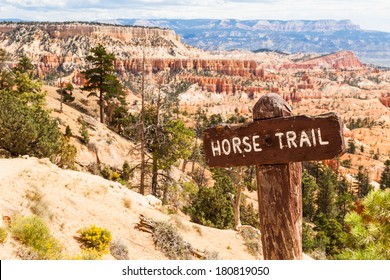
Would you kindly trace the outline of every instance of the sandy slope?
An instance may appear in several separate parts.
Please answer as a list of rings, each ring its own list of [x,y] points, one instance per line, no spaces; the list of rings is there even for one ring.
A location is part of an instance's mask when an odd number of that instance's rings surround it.
[[[118,184],[90,174],[67,170],[63,170],[52,164],[47,159],[27,158],[17,158],[13,159],[0,159],[0,204],[1,214],[9,216],[20,215],[32,215],[30,208],[32,202],[26,197],[33,192],[38,190],[43,196],[42,201],[47,204],[47,210],[44,215],[51,231],[60,241],[64,246],[66,253],[70,255],[77,254],[80,249],[79,244],[74,238],[80,228],[94,224],[98,226],[108,228],[112,233],[114,239],[121,239],[129,249],[129,258],[134,259],[166,259],[163,253],[156,249],[150,234],[138,230],[134,228],[141,214],[156,220],[166,220],[176,224],[184,239],[199,250],[217,251],[220,259],[255,259],[246,250],[243,238],[234,231],[230,230],[218,230],[193,224],[180,217],[167,215],[151,206],[146,198]],[[18,259],[15,251],[19,245],[14,239],[8,238],[7,242],[0,246],[0,259]],[[125,198],[131,201],[131,208],[126,208],[122,202]],[[108,254],[105,258],[111,259],[113,257]]]

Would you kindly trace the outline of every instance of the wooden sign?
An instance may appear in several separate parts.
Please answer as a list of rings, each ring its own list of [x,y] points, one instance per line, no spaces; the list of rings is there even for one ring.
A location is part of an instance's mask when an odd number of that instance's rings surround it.
[[[323,115],[313,116],[299,116],[283,117],[258,120],[247,124],[235,126],[218,126],[211,128],[205,130],[203,134],[204,147],[206,159],[206,163],[211,167],[226,167],[256,165],[275,164],[315,160],[320,160],[334,158],[341,155],[345,151],[341,120],[336,113],[328,113]]]

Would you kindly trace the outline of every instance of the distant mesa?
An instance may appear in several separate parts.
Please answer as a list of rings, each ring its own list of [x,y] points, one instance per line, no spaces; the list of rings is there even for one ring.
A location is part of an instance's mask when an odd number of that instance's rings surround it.
[[[288,21],[276,20],[237,20],[195,19],[191,20],[171,19],[117,19],[104,21],[118,24],[154,26],[172,29],[181,37],[184,43],[206,50],[230,50],[234,49],[249,50],[277,50],[283,53],[298,53],[296,52],[326,54],[343,50],[352,50],[362,62],[390,67],[390,33],[364,30],[349,20],[292,20]]]

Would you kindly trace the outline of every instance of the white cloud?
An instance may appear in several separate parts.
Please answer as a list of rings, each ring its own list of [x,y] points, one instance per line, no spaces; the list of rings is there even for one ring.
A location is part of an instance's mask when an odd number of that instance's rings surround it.
[[[299,19],[351,19],[354,23],[359,24],[365,29],[382,30],[390,31],[390,22],[388,18],[390,11],[390,1],[385,0],[257,0],[141,0],[12,0],[0,0],[0,18],[18,18],[30,20],[45,20],[54,21],[108,19],[119,18],[215,18],[224,19],[228,18],[245,19],[278,19],[282,20]]]

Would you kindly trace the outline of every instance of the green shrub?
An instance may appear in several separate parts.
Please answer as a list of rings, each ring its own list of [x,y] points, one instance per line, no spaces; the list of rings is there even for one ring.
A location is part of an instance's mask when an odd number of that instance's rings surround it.
[[[69,126],[70,125],[67,125],[65,131],[65,136],[69,138],[73,136],[71,129]]]
[[[79,118],[78,120],[81,124],[81,126],[79,132],[81,136],[81,140],[83,144],[88,144],[90,140],[90,136],[89,134],[87,122],[82,118]]]
[[[0,96],[0,147],[10,152],[12,156],[25,155],[35,156],[40,158],[47,157],[53,160],[61,156],[63,146],[67,141],[59,129],[57,120],[51,119],[48,111],[36,106],[29,106],[11,94],[3,93]]]
[[[122,169],[121,178],[126,181],[127,181],[131,178],[133,174],[132,175],[132,170],[129,163],[127,162],[129,161],[125,161],[123,164]]]
[[[215,182],[214,187],[211,188],[207,187],[201,187],[192,202],[191,206],[184,208],[184,211],[191,216],[192,221],[203,225],[222,229],[231,228],[234,226],[234,212],[232,204],[229,198],[228,193],[236,194],[236,190],[231,179],[227,174],[227,173],[219,169],[215,169],[213,176]]]
[[[345,167],[346,168],[351,168],[352,164],[350,159],[346,159],[346,160],[341,161],[341,166]]]
[[[25,245],[32,248],[37,254],[39,259],[61,259],[61,247],[59,243],[50,233],[48,228],[45,224],[39,217],[35,216],[29,216],[27,217],[17,217],[14,221],[11,226],[11,231],[14,238],[20,241]]]
[[[7,231],[3,228],[1,226],[0,228],[0,244],[4,243],[7,239],[8,235]]]
[[[89,226],[91,227],[81,229],[79,232],[80,232],[80,240],[83,244],[83,247],[87,248],[91,248],[102,254],[108,253],[108,249],[110,245],[111,239],[112,241],[112,236],[109,230],[104,228],[100,228],[94,225]]]
[[[76,147],[68,142],[68,139],[65,143],[65,140],[62,144],[60,153],[60,157],[57,161],[56,163],[59,167],[64,168],[74,169],[75,167],[75,159],[77,151]]]
[[[241,221],[243,225],[249,225],[254,227],[260,229],[260,224],[259,215],[258,211],[254,208],[253,204],[249,203],[245,203],[245,200],[240,206],[240,211]]]
[[[101,170],[101,174],[103,177],[104,178],[108,180],[115,181],[119,179],[120,178],[120,174],[112,169],[112,168],[108,166],[104,166]]]

